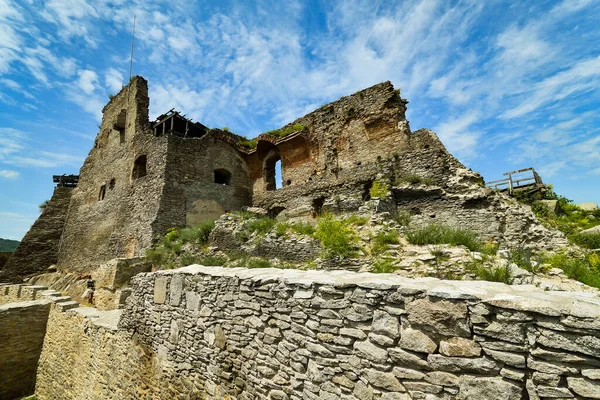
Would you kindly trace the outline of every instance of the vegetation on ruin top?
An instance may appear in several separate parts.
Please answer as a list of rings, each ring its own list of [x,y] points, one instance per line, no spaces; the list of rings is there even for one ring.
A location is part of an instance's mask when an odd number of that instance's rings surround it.
[[[281,137],[285,137],[294,133],[306,130],[308,128],[304,125],[300,124],[293,124],[295,125],[287,126],[285,127],[280,129],[268,131],[263,133],[264,134],[272,135],[274,136]]]

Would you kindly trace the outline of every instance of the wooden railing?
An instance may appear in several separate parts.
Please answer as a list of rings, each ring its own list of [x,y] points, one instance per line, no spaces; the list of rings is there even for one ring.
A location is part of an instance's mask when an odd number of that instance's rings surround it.
[[[486,186],[499,191],[507,191],[511,193],[516,190],[536,189],[545,187],[545,185],[537,172],[532,168],[526,168],[524,169],[517,170],[504,173],[507,178],[486,183]],[[513,175],[521,174],[531,172],[527,175],[514,177]]]

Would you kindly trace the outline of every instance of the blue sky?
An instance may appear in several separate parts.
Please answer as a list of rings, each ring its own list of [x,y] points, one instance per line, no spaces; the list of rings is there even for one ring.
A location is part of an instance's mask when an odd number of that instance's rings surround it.
[[[133,72],[149,79],[152,118],[173,107],[210,127],[229,127],[232,131],[252,137],[264,131],[277,128],[323,104],[381,81],[391,80],[410,102],[407,116],[413,130],[426,127],[436,131],[449,150],[466,165],[490,180],[501,178],[504,171],[532,166],[560,193],[579,202],[600,200],[600,0],[581,0],[520,2],[487,0],[441,1],[432,0],[396,1],[355,0],[301,1],[223,1],[59,0],[0,0],[0,237],[20,239],[39,214],[38,205],[52,195],[51,174],[77,173],[96,136],[103,106],[127,79],[133,14],[138,18]]]

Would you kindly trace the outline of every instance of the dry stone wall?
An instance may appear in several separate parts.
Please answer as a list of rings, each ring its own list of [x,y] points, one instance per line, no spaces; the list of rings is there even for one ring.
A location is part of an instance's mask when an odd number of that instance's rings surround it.
[[[35,386],[38,361],[42,349],[42,345],[46,329],[46,323],[51,303],[47,300],[36,300],[0,305],[0,399],[10,400],[33,394]],[[0,299],[5,297],[1,292]],[[3,293],[4,287],[0,287]]]
[[[281,270],[253,270],[192,266],[177,270],[138,275],[134,279],[133,293],[121,319],[120,328],[133,334],[161,360],[164,376],[181,375],[190,381],[183,394],[208,398],[273,399],[451,399],[600,398],[600,301],[596,295],[544,291],[531,287],[516,287],[484,282],[454,282],[431,279],[405,279],[397,276],[361,273]],[[183,389],[179,385],[160,395],[167,398]]]
[[[16,300],[40,294],[53,299],[37,375],[36,394],[40,399],[152,398],[247,399],[550,399],[562,398],[593,399],[600,398],[600,299],[594,294],[543,291],[533,287],[513,287],[495,283],[444,281],[431,278],[409,279],[396,276],[340,271],[308,271],[190,266],[176,270],[139,274],[133,279],[133,291],[124,310],[100,311],[90,307],[70,308],[53,293],[11,289]],[[7,296],[12,285],[0,292],[0,299]]]

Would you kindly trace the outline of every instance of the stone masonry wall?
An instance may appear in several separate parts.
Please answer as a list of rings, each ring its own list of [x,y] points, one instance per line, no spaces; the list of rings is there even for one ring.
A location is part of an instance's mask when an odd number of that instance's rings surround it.
[[[60,246],[58,261],[59,267],[70,272],[88,272],[96,266],[113,258],[138,256],[151,245],[156,233],[151,228],[157,217],[163,187],[167,148],[167,136],[155,137],[149,129],[147,83],[142,77],[137,77],[114,97],[103,110],[103,121],[94,145],[81,169],[78,187],[74,189],[68,216]],[[146,156],[146,176],[135,177],[134,162],[141,156]]]
[[[206,399],[548,399],[565,398],[588,399],[600,398],[600,299],[594,294],[543,291],[532,287],[516,287],[484,282],[441,281],[433,278],[408,279],[386,274],[265,269],[255,270],[192,266],[174,270],[136,275],[126,310],[102,311],[87,307],[68,309],[57,303],[52,306],[37,375],[36,394],[40,399],[79,399],[120,398],[162,399],[183,398]]]
[[[168,167],[165,172],[165,184],[162,191],[160,208],[157,219],[154,225],[154,230],[158,232],[164,232],[167,228],[175,226],[194,226],[202,222],[215,220],[228,211],[234,211],[251,204],[250,182],[245,162],[236,149],[229,144],[214,137],[210,133],[200,138],[183,138],[173,135],[168,137],[168,150],[167,161]],[[214,183],[214,176],[215,170],[225,170],[232,175],[229,184]]]
[[[46,324],[51,302],[46,300],[38,300],[0,305],[0,399],[10,400],[33,394],[35,386],[38,361],[42,349],[42,345],[46,329]],[[0,299],[4,296],[0,295]]]
[[[59,242],[67,216],[71,195],[74,189],[70,188],[56,187],[53,196],[44,208],[40,216],[26,234],[16,250],[11,256],[0,273],[0,282],[8,280],[17,276],[24,276],[42,272],[51,265],[57,263]]]
[[[176,270],[137,275],[134,279],[133,291],[120,323],[120,330],[127,330],[159,358],[164,379],[178,375],[186,378],[188,385],[171,387],[160,395],[162,399],[181,394],[203,398],[278,399],[444,399],[600,398],[600,299],[595,295],[544,291],[531,287],[516,287],[484,282],[457,282],[432,279],[404,279],[398,276],[362,273],[282,270],[253,270],[192,266]]]

